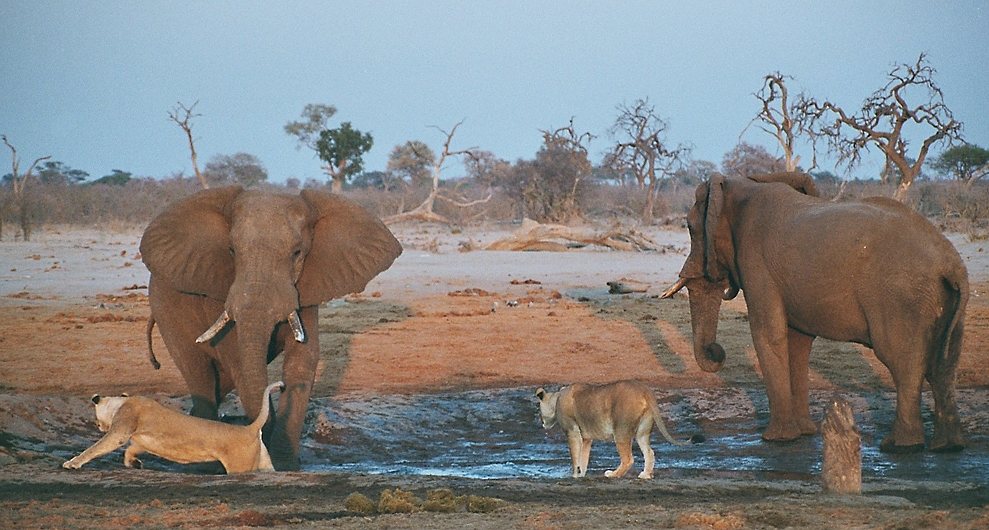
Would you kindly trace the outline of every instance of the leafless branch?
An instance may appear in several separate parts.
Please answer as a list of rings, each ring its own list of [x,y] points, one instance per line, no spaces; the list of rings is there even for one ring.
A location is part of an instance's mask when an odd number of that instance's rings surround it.
[[[838,154],[840,162],[852,167],[859,163],[863,152],[871,146],[877,147],[886,157],[887,165],[898,169],[900,181],[894,197],[902,201],[922,167],[931,148],[942,141],[947,141],[949,145],[961,140],[962,124],[955,119],[943,100],[943,93],[933,80],[934,70],[922,52],[914,64],[899,64],[888,73],[888,82],[864,101],[858,114],[850,114],[837,105],[829,101],[818,102],[812,99],[804,99],[798,105],[808,118],[808,123],[822,136],[828,138],[830,149]],[[930,131],[913,158],[908,155],[908,143],[904,136],[905,127],[912,123],[926,128]],[[918,105],[910,106],[906,91],[919,88],[926,91],[926,98]]]
[[[200,171],[198,167],[196,150],[192,133],[192,119],[201,116],[201,114],[194,114],[194,108],[198,103],[198,99],[195,103],[188,107],[179,101],[168,113],[169,119],[177,124],[186,134],[190,150],[193,169],[198,181],[203,189],[208,189],[209,185]]]

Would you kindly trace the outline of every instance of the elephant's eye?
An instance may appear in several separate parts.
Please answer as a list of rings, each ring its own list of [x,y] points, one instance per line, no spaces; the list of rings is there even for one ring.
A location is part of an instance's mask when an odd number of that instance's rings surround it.
[[[293,251],[292,256],[294,258],[298,258],[301,254],[302,253],[301,249],[297,249]]]
[[[235,251],[233,247],[230,247],[228,250],[230,255],[233,256],[235,255]]]

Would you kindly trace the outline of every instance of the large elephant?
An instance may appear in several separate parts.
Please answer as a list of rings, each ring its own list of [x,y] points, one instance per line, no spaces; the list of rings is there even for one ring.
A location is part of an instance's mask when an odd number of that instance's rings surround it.
[[[250,190],[235,186],[205,190],[170,205],[147,227],[139,248],[151,275],[149,286],[152,326],[156,321],[168,351],[185,380],[192,397],[192,416],[216,419],[218,403],[234,388],[238,389],[247,417],[254,418],[261,409],[261,397],[267,384],[267,364],[284,351],[283,380],[286,385],[272,426],[266,430],[265,438],[276,469],[298,469],[300,436],[319,358],[318,306],[327,300],[363,290],[371,279],[389,267],[403,249],[382,221],[358,205],[339,196],[307,189],[297,196]]]
[[[688,218],[691,248],[677,282],[662,295],[668,298],[684,286],[688,287],[695,360],[704,371],[718,372],[726,354],[716,340],[720,304],[744,290],[752,339],[767,388],[771,418],[762,438],[769,440],[788,440],[817,431],[809,413],[808,392],[809,355],[814,337],[858,343],[872,348],[880,361],[889,369],[897,390],[896,416],[891,433],[883,439],[880,449],[893,452],[923,450],[924,434],[920,411],[921,386],[925,377],[931,385],[935,401],[933,438],[929,448],[938,451],[956,451],[965,447],[955,400],[955,374],[962,342],[964,316],[969,294],[967,271],[955,247],[925,219],[897,201],[878,197],[838,203],[820,199],[809,176],[799,173],[780,173],[747,178],[727,178],[717,175],[698,187]]]

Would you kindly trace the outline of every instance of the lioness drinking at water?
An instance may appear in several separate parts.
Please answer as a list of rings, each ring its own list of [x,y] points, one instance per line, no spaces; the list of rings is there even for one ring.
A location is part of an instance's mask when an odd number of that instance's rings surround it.
[[[256,471],[274,471],[270,456],[261,439],[261,429],[267,421],[270,408],[269,397],[274,388],[284,389],[283,382],[276,382],[266,388],[260,413],[252,423],[245,426],[228,424],[190,416],[164,406],[149,398],[124,396],[112,397],[93,396],[98,426],[106,435],[79,455],[63,463],[65,469],[77,469],[92,460],[115,450],[130,441],[131,445],[125,450],[124,463],[126,467],[142,467],[138,455],[146,452],[182,464],[220,461],[228,474]]]
[[[547,392],[541,387],[535,392],[540,401],[540,414],[544,428],[549,429],[558,423],[566,434],[572,462],[572,475],[575,479],[586,475],[592,441],[614,439],[621,461],[618,469],[606,471],[604,476],[617,478],[622,476],[633,466],[632,439],[636,440],[645,460],[643,471],[637,476],[641,479],[652,479],[655,460],[654,452],[650,445],[650,437],[654,422],[665,439],[675,445],[688,445],[688,443],[674,440],[664,425],[654,394],[649,388],[640,383],[632,381],[622,381],[603,385],[576,384],[564,387],[557,392]],[[704,437],[694,436],[691,441],[698,442]]]

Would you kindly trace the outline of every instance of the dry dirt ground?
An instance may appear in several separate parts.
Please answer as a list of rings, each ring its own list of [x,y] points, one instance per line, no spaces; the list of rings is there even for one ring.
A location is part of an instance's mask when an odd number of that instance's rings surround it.
[[[139,228],[105,231],[50,227],[28,242],[0,241],[0,528],[212,527],[533,528],[639,527],[712,528],[982,528],[989,527],[987,484],[956,484],[950,476],[897,482],[867,477],[862,497],[824,496],[812,469],[796,477],[767,477],[708,468],[688,473],[658,471],[655,481],[582,479],[525,477],[484,480],[455,477],[306,471],[229,477],[171,468],[124,470],[119,451],[75,473],[60,469],[60,463],[98,438],[88,398],[93,392],[147,394],[181,403],[185,388],[156,332],[153,343],[163,368],[153,371],[146,357],[147,273],[138,255]],[[689,347],[689,316],[684,298],[662,303],[654,296],[675,279],[689,243],[683,230],[652,229],[648,234],[664,246],[661,252],[628,253],[589,248],[562,253],[518,253],[472,250],[507,233],[503,226],[452,233],[447,228],[410,226],[395,229],[406,250],[393,267],[374,280],[363,294],[332,302],[321,311],[320,330],[323,354],[314,397],[416,395],[636,378],[669,392],[742,388],[763,392],[748,333],[742,297],[723,308],[719,339],[732,357],[718,376],[698,371]],[[989,405],[989,257],[981,242],[951,235],[968,266],[973,287],[958,385],[965,394],[966,429],[979,441],[964,456],[988,461]],[[874,392],[890,389],[889,375],[868,350],[819,340],[813,354],[812,387],[818,394],[860,388]],[[346,497],[357,492],[374,499],[396,487],[425,499],[429,491],[443,489],[478,500],[451,513],[419,510],[414,513],[367,515],[354,513]],[[608,296],[605,282],[624,277],[651,285],[647,294]],[[752,414],[752,404],[725,403]],[[270,373],[277,378],[278,360]]]

